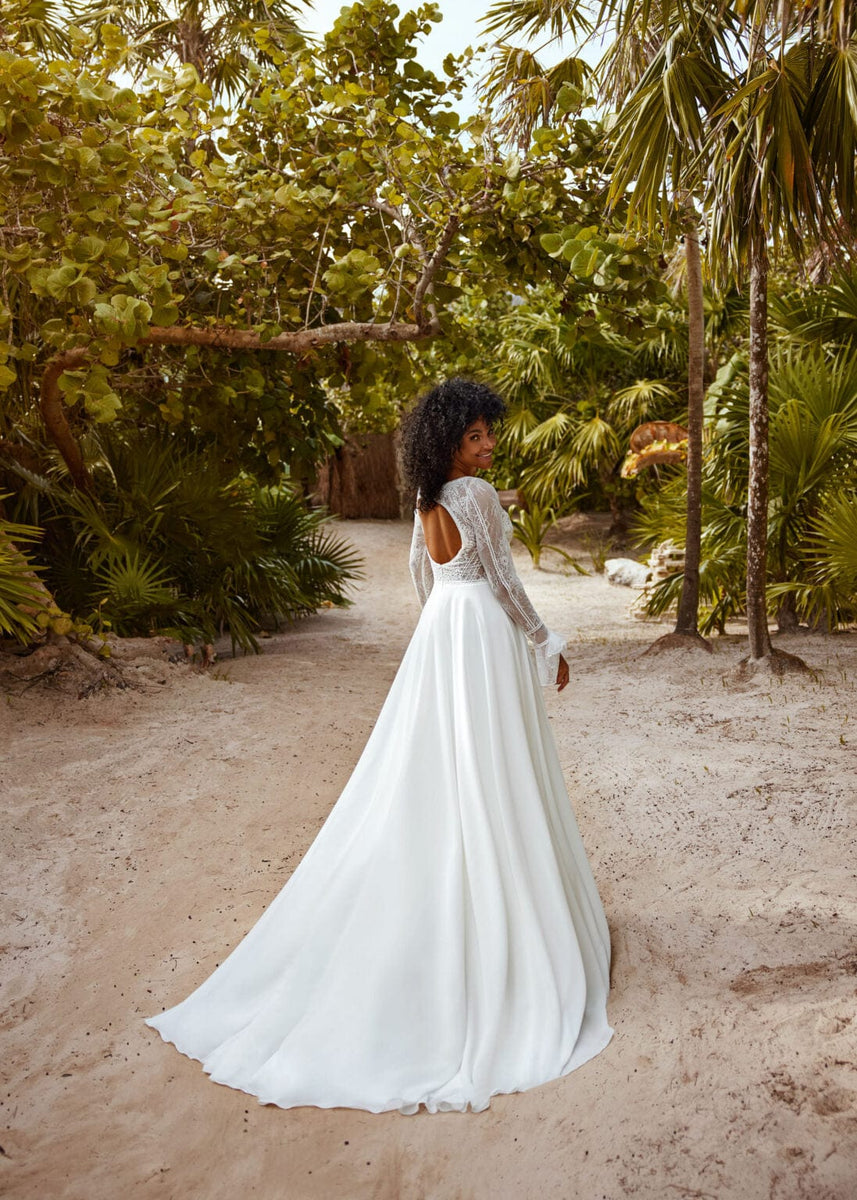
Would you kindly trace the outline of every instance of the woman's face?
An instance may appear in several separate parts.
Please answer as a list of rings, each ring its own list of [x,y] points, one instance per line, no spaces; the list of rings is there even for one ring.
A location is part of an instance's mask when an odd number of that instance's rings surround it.
[[[478,471],[490,468],[497,438],[483,418],[479,418],[467,427],[453,458],[453,466],[464,474],[473,475]]]

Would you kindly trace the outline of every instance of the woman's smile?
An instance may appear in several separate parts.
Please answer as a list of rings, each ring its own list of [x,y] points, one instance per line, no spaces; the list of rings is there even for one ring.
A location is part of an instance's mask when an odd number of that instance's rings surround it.
[[[474,474],[478,471],[490,469],[496,442],[496,436],[484,418],[480,418],[468,425],[454,455],[450,478]]]

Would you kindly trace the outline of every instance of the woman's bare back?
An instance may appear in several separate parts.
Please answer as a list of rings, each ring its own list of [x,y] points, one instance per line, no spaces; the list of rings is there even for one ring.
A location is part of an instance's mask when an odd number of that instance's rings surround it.
[[[452,560],[461,549],[462,539],[458,527],[450,514],[439,502],[428,512],[419,512],[428,554],[434,562],[442,565]]]

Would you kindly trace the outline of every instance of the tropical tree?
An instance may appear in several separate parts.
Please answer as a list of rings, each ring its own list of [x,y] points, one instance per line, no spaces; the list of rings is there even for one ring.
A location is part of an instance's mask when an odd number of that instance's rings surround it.
[[[838,572],[833,564],[840,560],[843,535],[837,521],[847,530],[857,481],[857,362],[853,347],[830,355],[817,346],[810,353],[796,343],[780,348],[772,357],[769,390],[770,423],[769,440],[769,532],[766,569],[768,613],[775,614],[781,631],[793,630],[798,622],[832,627],[853,613],[853,591],[847,571]],[[723,628],[727,619],[745,608],[746,513],[749,467],[749,383],[748,354],[740,353],[709,391],[713,429],[703,475],[702,589],[703,628]],[[678,537],[682,503],[681,481],[677,480],[645,498],[640,530],[652,542]],[[652,612],[662,612],[675,598],[676,580],[667,580],[653,591]]]
[[[747,599],[750,663],[772,658],[766,615],[768,472],[768,400],[767,296],[770,247],[784,245],[801,256],[805,240],[835,240],[840,223],[850,229],[856,217],[854,167],[857,142],[857,94],[853,85],[857,48],[852,7],[840,4],[795,4],[774,0],[730,6],[700,2],[651,6],[647,0],[605,0],[600,12],[615,22],[616,42],[606,61],[629,63],[628,81],[633,85],[617,119],[614,187],[635,185],[630,207],[644,210],[649,224],[664,217],[682,194],[702,191],[709,221],[711,260],[722,279],[750,280],[750,484],[748,502]]]
[[[248,86],[254,77],[253,64],[271,61],[271,52],[295,44],[299,6],[289,0],[182,0],[172,4],[151,0],[133,0],[129,3],[106,3],[102,0],[90,0],[85,3],[71,3],[70,8],[78,24],[85,29],[99,30],[106,25],[120,29],[127,38],[127,50],[122,63],[137,80],[151,64],[158,67],[189,64],[194,67],[200,79],[216,92],[234,97]]]
[[[493,356],[496,378],[511,404],[505,439],[497,455],[497,482],[522,487],[530,503],[564,513],[585,488],[595,502],[609,501],[618,523],[635,486],[620,481],[619,469],[628,435],[638,422],[684,407],[682,375],[687,365],[685,313],[674,303],[662,278],[660,251],[627,230],[620,203],[611,222],[604,219],[602,197],[609,186],[610,170],[605,158],[603,131],[597,122],[579,116],[562,128],[541,128],[533,132],[533,145],[554,144],[570,178],[565,221],[540,236],[541,246],[556,264],[555,276],[541,285],[519,285],[514,304],[498,315]],[[514,470],[507,460],[508,449],[514,453]]]
[[[674,108],[689,150],[697,148],[688,133],[699,129],[697,162],[679,168],[678,179],[699,177],[699,163],[705,164],[706,204],[710,221],[712,263],[722,278],[749,279],[750,309],[749,402],[749,471],[746,600],[751,664],[772,656],[766,611],[768,508],[768,373],[767,316],[769,248],[785,243],[794,254],[802,256],[806,234],[817,239],[835,237],[834,211],[850,227],[854,218],[854,153],[857,142],[857,103],[849,85],[855,48],[850,12],[838,6],[762,2],[726,11],[730,42],[716,29],[706,43],[705,35],[721,14],[706,6],[674,12],[671,33],[683,41],[684,86],[676,91]],[[638,117],[649,98],[643,81],[629,101],[629,112]],[[703,73],[698,72],[700,41],[717,53]],[[636,170],[637,187],[643,191],[657,179]],[[635,152],[624,152],[630,167]]]
[[[567,293],[542,286],[500,319],[497,352],[497,378],[510,403],[503,445],[496,461],[502,484],[519,486],[533,506],[566,512],[586,494],[592,503],[609,503],[618,526],[637,486],[620,479],[619,469],[631,431],[642,422],[658,418],[683,407],[682,369],[686,363],[685,315],[672,312],[662,283],[657,285],[663,296],[658,304],[640,295],[636,288],[615,294],[583,291],[576,301]],[[513,452],[514,472],[503,478],[507,452]],[[658,279],[651,267],[649,281]]]
[[[686,517],[684,542],[685,554],[681,590],[674,633],[683,637],[698,638],[702,514],[702,470],[705,385],[704,374],[705,352],[704,296],[698,222],[694,215],[686,219],[684,232],[688,311],[688,439],[686,478],[687,482]]]
[[[383,0],[346,10],[322,46],[271,51],[274,67],[253,67],[253,93],[232,113],[221,108],[193,67],[157,72],[147,86],[133,90],[110,82],[128,52],[128,38],[113,25],[100,25],[97,42],[75,40],[74,56],[47,66],[37,49],[6,27],[0,46],[0,101],[8,122],[0,162],[7,184],[0,201],[5,235],[0,254],[3,294],[0,382],[15,397],[21,425],[36,411],[78,487],[91,486],[83,446],[87,429],[121,412],[213,434],[232,456],[249,446],[243,465],[275,473],[320,459],[337,435],[329,389],[360,390],[372,373],[363,365],[361,346],[421,340],[441,334],[443,311],[471,275],[499,285],[524,267],[534,279],[553,269],[532,235],[562,203],[565,187],[560,163],[548,147],[526,164],[506,159],[481,121],[460,122],[449,101],[464,85],[463,64],[451,62],[445,82],[416,64],[414,41],[431,27],[431,7],[404,16]]]
[[[698,115],[689,128],[676,118],[676,99],[689,85],[684,73],[675,71],[676,44],[668,44],[662,29],[655,29],[649,10],[618,15],[619,4],[603,3],[600,10],[599,27],[606,17],[616,19],[615,36],[594,76],[588,79],[620,114],[607,139],[612,150],[611,171],[605,190],[610,208],[625,207],[627,223],[640,223],[651,232],[670,230],[680,233],[685,250],[688,323],[687,385],[688,430],[686,527],[683,538],[686,556],[674,634],[699,641],[697,618],[699,602],[700,516],[705,358],[704,299],[699,226],[693,195],[682,175],[682,165],[692,151],[700,149],[701,124]],[[515,79],[516,59],[507,46],[501,46],[486,81],[487,95],[504,103],[507,125],[522,137],[530,137],[536,117],[535,105],[524,102],[535,90],[538,63],[530,62],[531,78],[522,94],[523,83]],[[557,38],[588,28],[579,5],[519,6],[517,16],[508,5],[498,4],[489,11],[488,28],[511,33],[522,31],[523,9],[528,9],[530,30],[534,22]],[[571,78],[581,61],[573,56],[542,76],[543,109],[539,116],[547,120],[552,106],[558,116],[575,98],[580,104],[586,92],[566,85],[561,96],[551,88],[551,77]],[[695,84],[703,83],[711,101],[717,94],[708,75],[712,64],[703,44],[695,72]],[[673,183],[669,203],[662,203],[666,179]],[[643,89],[646,100],[637,112],[632,102]],[[720,36],[717,24],[707,33]]]

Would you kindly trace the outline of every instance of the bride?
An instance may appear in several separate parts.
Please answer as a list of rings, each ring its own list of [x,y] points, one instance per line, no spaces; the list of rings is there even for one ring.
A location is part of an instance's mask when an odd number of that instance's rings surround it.
[[[569,676],[562,640],[539,620],[517,576],[509,549],[510,524],[493,487],[475,473],[490,466],[502,401],[485,385],[454,378],[429,391],[405,421],[404,468],[418,495],[410,565],[423,612],[361,759],[316,839],[280,893],[228,959],[181,1004],[147,1021],[168,1041],[201,1063],[211,1078],[284,1108],[302,1105],[402,1111],[483,1110],[493,1094],[519,1091],[566,1074],[598,1053],[611,1038],[606,1012],[610,944],[606,921],[569,803],[538,682],[565,689]]]

